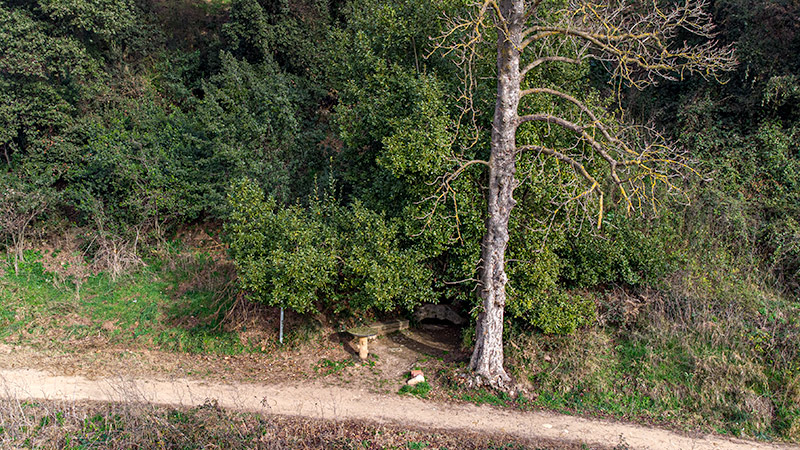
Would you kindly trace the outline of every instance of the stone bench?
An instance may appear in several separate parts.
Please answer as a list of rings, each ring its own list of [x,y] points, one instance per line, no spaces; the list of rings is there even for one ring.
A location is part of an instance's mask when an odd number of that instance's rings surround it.
[[[361,360],[366,360],[369,354],[368,343],[369,339],[373,339],[379,335],[391,333],[409,328],[409,320],[394,320],[392,321],[381,322],[366,326],[361,326],[347,329],[347,332],[358,338],[358,346],[359,356]]]

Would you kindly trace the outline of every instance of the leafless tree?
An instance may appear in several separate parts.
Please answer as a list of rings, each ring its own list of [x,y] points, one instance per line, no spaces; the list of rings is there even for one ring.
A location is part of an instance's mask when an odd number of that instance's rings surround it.
[[[464,70],[466,109],[471,107],[469,92],[475,88],[476,82],[472,64],[481,54],[480,46],[496,35],[497,89],[495,111],[492,125],[490,159],[462,161],[456,171],[444,176],[434,200],[440,204],[450,196],[450,183],[469,166],[481,164],[488,168],[488,206],[485,235],[482,242],[479,288],[483,309],[477,320],[475,346],[470,365],[478,382],[506,391],[513,390],[513,382],[504,369],[502,334],[507,280],[505,254],[509,236],[509,218],[515,206],[514,191],[524,178],[516,175],[520,154],[533,152],[570,169],[580,182],[569,201],[591,212],[598,227],[602,225],[605,205],[612,199],[620,201],[629,212],[658,206],[659,191],[681,192],[676,180],[692,169],[682,154],[653,128],[628,124],[623,118],[567,92],[547,86],[531,86],[526,76],[549,65],[559,64],[582,65],[593,59],[609,70],[617,93],[630,87],[642,89],[661,80],[681,80],[690,73],[712,79],[736,65],[732,48],[719,46],[714,40],[714,27],[706,10],[707,0],[613,0],[602,2],[574,0],[484,0],[475,4],[468,16],[450,20],[447,31],[436,39],[437,48],[455,57]],[[518,129],[531,125],[559,129],[573,140],[574,144],[559,148],[550,148],[540,142],[518,142]],[[534,102],[524,100],[541,95],[564,107],[558,109],[526,111]],[[675,42],[679,35],[688,36],[701,43],[693,44]]]
[[[41,214],[46,210],[48,203],[46,196],[39,192],[27,192],[11,186],[0,187],[0,235],[5,235],[11,242],[9,248],[12,254],[15,273],[19,275],[19,262],[24,261],[24,250],[26,233],[30,224]]]

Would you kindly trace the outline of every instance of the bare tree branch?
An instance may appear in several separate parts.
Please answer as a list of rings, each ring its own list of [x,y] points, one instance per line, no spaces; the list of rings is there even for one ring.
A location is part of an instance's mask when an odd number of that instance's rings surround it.
[[[712,39],[715,35],[710,15],[706,12],[708,0],[687,0],[666,10],[659,7],[657,1],[614,0],[602,2],[571,0],[567,8],[561,11],[561,21],[554,24],[537,24],[526,29],[521,47],[525,49],[540,40],[557,37],[571,37],[586,41],[593,50],[588,56],[611,65],[612,75],[619,77],[635,87],[641,89],[662,79],[671,80],[683,79],[686,73],[694,73],[706,78],[717,78],[721,72],[731,70],[736,63],[731,46],[721,47]],[[685,43],[677,47],[673,45],[674,39],[681,30],[706,39],[705,43],[694,45]]]
[[[525,77],[528,72],[542,64],[549,62],[562,62],[579,65],[582,63],[584,58],[572,58],[560,56],[549,56],[545,57],[541,57],[528,64],[525,68],[521,70],[521,77]]]

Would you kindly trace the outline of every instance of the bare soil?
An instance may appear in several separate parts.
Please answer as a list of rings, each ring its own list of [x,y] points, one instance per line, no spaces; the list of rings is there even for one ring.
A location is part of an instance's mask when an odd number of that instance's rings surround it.
[[[450,327],[429,326],[381,337],[369,345],[373,357],[366,363],[356,362],[354,343],[347,335],[328,330],[303,345],[270,353],[229,356],[176,354],[148,350],[106,347],[98,343],[85,342],[73,352],[0,344],[0,394],[10,397],[74,401],[146,402],[178,406],[196,406],[214,398],[222,407],[263,413],[342,421],[351,420],[396,424],[417,428],[506,435],[523,439],[556,439],[571,445],[577,442],[606,446],[625,444],[630,448],[657,449],[769,449],[798,447],[732,439],[720,436],[683,434],[656,428],[535,411],[523,412],[452,401],[438,382],[437,373],[446,363],[463,360],[467,355],[459,349],[460,333]],[[433,387],[431,398],[425,400],[397,394],[412,367],[423,367]]]

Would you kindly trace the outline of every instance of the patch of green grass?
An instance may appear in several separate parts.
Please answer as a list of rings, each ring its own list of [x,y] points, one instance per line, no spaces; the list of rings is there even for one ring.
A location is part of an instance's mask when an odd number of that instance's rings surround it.
[[[314,368],[315,372],[322,376],[327,376],[333,374],[339,373],[348,367],[351,367],[355,365],[355,363],[352,359],[332,360],[326,358],[322,358],[317,364]]]
[[[412,386],[406,385],[402,386],[398,392],[398,394],[402,395],[407,394],[419,397],[420,398],[426,398],[430,391],[431,391],[431,387],[429,383],[424,381]]]
[[[7,305],[0,304],[0,327],[8,325],[13,322],[15,314],[15,310]]]
[[[55,276],[45,271],[36,254],[32,252],[20,266],[19,276],[8,267],[0,281],[0,338],[30,345],[62,345],[65,352],[72,349],[71,341],[95,337],[100,337],[113,344],[138,345],[191,353],[210,353],[235,354],[260,351],[253,342],[252,347],[241,341],[237,332],[225,331],[221,323],[226,307],[225,298],[220,300],[220,287],[228,284],[224,273],[215,273],[214,262],[204,255],[184,256],[185,263],[168,271],[164,261],[155,261],[135,273],[113,280],[103,273],[89,277],[81,283],[80,289],[72,282],[54,282]],[[204,283],[191,284],[192,278],[204,276]]]
[[[495,393],[482,389],[478,389],[478,390],[462,394],[458,397],[459,399],[473,403],[477,405],[488,404],[502,407],[515,406],[514,400],[508,394],[504,393],[495,394]]]

